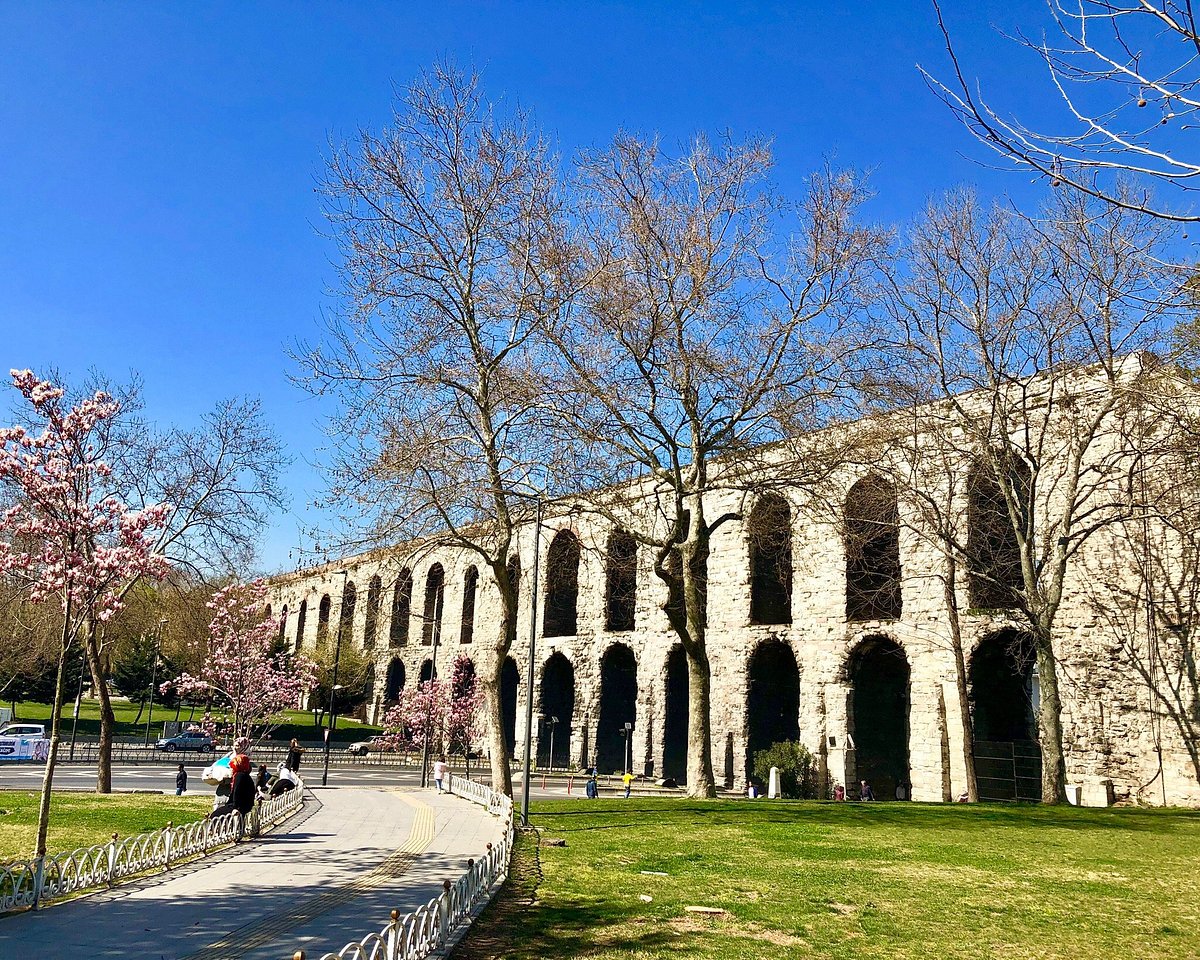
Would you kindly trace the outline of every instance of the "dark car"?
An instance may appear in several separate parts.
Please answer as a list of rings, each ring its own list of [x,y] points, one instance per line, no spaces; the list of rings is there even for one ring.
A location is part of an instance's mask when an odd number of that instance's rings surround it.
[[[185,731],[173,737],[159,739],[156,743],[156,749],[171,752],[179,750],[187,750],[205,753],[214,751],[215,747],[213,739],[209,735],[199,731]]]

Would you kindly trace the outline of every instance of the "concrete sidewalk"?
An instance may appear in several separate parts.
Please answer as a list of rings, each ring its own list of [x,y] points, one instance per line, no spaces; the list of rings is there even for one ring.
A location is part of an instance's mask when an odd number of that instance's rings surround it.
[[[500,823],[481,808],[459,798],[432,792],[342,788],[316,789],[301,815],[279,833],[166,873],[34,913],[0,919],[0,957],[123,958],[130,960],[280,960],[303,948],[312,959],[383,927],[392,908],[407,912],[442,892],[442,881],[459,877],[469,857],[477,857],[500,837]]]

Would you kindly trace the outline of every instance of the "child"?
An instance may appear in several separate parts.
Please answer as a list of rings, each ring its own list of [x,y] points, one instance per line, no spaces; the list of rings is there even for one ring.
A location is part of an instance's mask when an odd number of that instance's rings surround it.
[[[177,767],[176,780],[176,796],[180,796],[187,790],[187,774],[183,764],[181,761]]]
[[[437,790],[439,793],[443,791],[443,783],[446,776],[449,771],[449,767],[445,755],[441,755],[434,765],[434,777]]]

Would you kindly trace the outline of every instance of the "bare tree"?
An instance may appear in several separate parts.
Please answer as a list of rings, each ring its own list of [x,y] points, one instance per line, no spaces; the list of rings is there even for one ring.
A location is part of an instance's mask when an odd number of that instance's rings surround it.
[[[1120,480],[1129,466],[1120,438],[1122,409],[1139,393],[1146,369],[1155,366],[1144,352],[1162,345],[1180,313],[1182,276],[1157,259],[1170,225],[1120,205],[1105,206],[1077,193],[1058,194],[1041,218],[1033,221],[999,209],[982,211],[970,195],[959,195],[929,209],[895,262],[890,265],[889,314],[900,335],[891,366],[892,397],[918,407],[919,422],[903,431],[905,442],[930,443],[945,449],[967,474],[964,523],[932,525],[944,556],[966,561],[968,606],[975,615],[990,615],[997,625],[1015,624],[1031,638],[1040,684],[1039,728],[1043,759],[1043,800],[1052,803],[1065,799],[1065,771],[1055,624],[1077,553],[1094,534],[1128,514]]]
[[[1200,213],[1175,209],[1156,201],[1150,190],[1122,190],[1118,180],[1132,176],[1151,187],[1166,188],[1185,199],[1200,186],[1200,155],[1192,156],[1187,138],[1200,105],[1200,35],[1190,0],[1081,0],[1072,4],[1048,0],[1048,35],[1019,34],[1014,40],[1031,51],[1047,70],[1049,87],[1066,110],[1058,133],[1036,129],[996,109],[966,77],[937,0],[937,19],[952,63],[953,81],[943,82],[922,70],[930,86],[980,142],[1019,167],[1034,170],[1049,181],[1126,208],[1176,222],[1200,221]]]
[[[332,394],[341,406],[328,428],[333,442],[330,495],[348,520],[336,548],[414,543],[457,546],[477,556],[500,592],[501,617],[479,677],[486,696],[493,784],[511,794],[511,775],[501,713],[500,676],[516,631],[517,585],[509,564],[519,523],[530,514],[520,494],[547,491],[549,454],[537,419],[545,401],[531,331],[569,297],[572,280],[560,267],[554,160],[521,111],[500,117],[482,95],[478,77],[440,64],[412,84],[391,128],[379,134],[362,131],[353,146],[335,152],[324,185],[329,223],[341,252],[345,310],[329,321],[327,342],[304,353],[305,385],[316,394]]]
[[[741,498],[772,483],[796,485],[828,472],[828,458],[806,458],[769,444],[831,419],[839,403],[836,385],[854,345],[850,319],[882,237],[854,220],[865,189],[855,175],[827,171],[812,177],[807,197],[793,205],[773,195],[766,181],[773,160],[766,143],[695,140],[682,156],[669,156],[654,142],[622,134],[606,152],[587,157],[582,163],[576,252],[581,250],[591,282],[571,313],[546,329],[562,367],[555,396],[563,401],[555,419],[563,435],[586,505],[650,551],[655,576],[667,587],[666,614],[687,655],[689,690],[687,783],[690,795],[714,796],[706,596],[712,536],[725,524],[742,518]]]

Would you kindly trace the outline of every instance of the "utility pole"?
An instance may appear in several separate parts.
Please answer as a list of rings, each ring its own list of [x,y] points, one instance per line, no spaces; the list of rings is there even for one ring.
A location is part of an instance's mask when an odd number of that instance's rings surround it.
[[[335,653],[329,700],[328,717],[325,734],[322,782],[322,786],[327,786],[330,757],[331,736],[335,719],[336,695],[342,633],[344,618],[344,608],[346,596],[346,587],[348,580],[348,570],[336,571],[343,576],[343,586],[339,608],[339,613],[335,644]]]

